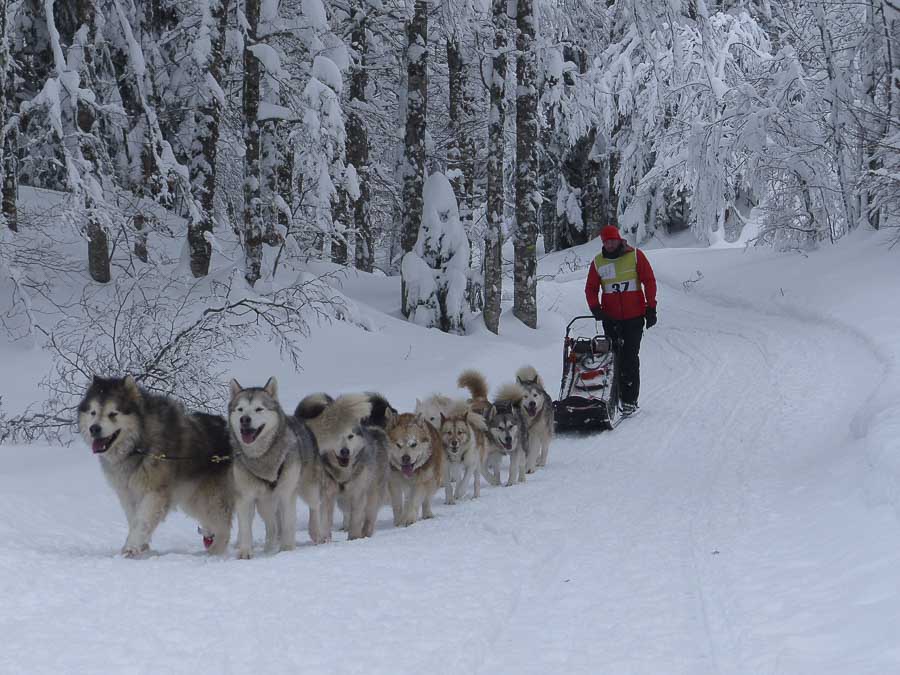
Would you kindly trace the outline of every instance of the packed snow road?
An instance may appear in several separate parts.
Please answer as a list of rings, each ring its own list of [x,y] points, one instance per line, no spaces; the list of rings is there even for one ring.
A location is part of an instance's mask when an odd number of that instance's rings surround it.
[[[870,394],[882,364],[857,335],[837,326],[683,290],[677,276],[656,270],[662,282],[660,324],[644,335],[642,413],[608,433],[558,438],[551,447],[550,464],[519,487],[483,489],[482,498],[448,508],[437,493],[436,519],[395,530],[385,508],[373,539],[312,547],[302,532],[298,550],[248,561],[206,559],[193,523],[177,513],[154,536],[154,556],[136,562],[115,556],[125,536],[124,516],[86,448],[1,448],[5,468],[0,474],[0,626],[6,648],[0,652],[0,672],[130,672],[491,673],[631,673],[701,675],[707,673],[894,673],[900,660],[896,623],[883,617],[900,615],[900,596],[891,584],[870,583],[872,572],[900,568],[897,546],[883,538],[892,516],[867,507],[857,485],[868,468],[854,454],[850,423]],[[510,374],[528,358],[544,373],[552,395],[558,379],[559,337],[550,332],[538,349],[486,341],[480,359]],[[558,318],[580,314],[583,308],[580,276],[546,286]],[[432,359],[434,372],[459,369],[460,359]],[[387,391],[405,403],[429,391]]]

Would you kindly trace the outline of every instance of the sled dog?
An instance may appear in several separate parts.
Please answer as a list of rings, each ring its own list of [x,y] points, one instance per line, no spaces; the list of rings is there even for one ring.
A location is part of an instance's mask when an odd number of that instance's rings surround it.
[[[435,429],[439,429],[441,421],[441,416],[448,413],[453,403],[452,399],[444,395],[438,394],[434,394],[422,400],[416,398],[415,414],[419,416],[432,425]]]
[[[416,522],[420,509],[423,518],[432,518],[431,498],[443,483],[443,448],[438,430],[421,416],[411,413],[405,413],[391,418],[387,426],[389,463],[390,467],[389,488],[395,526],[408,526]]]
[[[335,502],[339,501],[348,520],[348,536],[350,540],[373,535],[379,508],[383,502],[387,483],[388,464],[385,434],[383,428],[367,423],[373,415],[373,398],[366,394],[351,394],[338,397],[324,407],[319,414],[306,421],[317,442],[323,474],[322,495],[322,532],[326,541],[331,539]]]
[[[490,443],[485,469],[485,477],[494,485],[500,485],[500,466],[503,456],[509,456],[510,461],[509,474],[506,486],[510,486],[517,482],[525,482],[526,466],[526,453],[528,446],[528,432],[527,423],[521,404],[525,394],[523,388],[515,383],[502,386],[488,411],[485,420],[488,426]]]
[[[465,492],[468,481],[473,480],[473,499],[480,496],[480,478],[483,464],[486,459],[487,441],[486,435],[488,430],[484,419],[478,414],[470,410],[468,402],[459,401],[451,406],[447,414],[441,416],[439,431],[445,453],[444,462],[444,481],[446,504],[452,504],[461,499]]]
[[[390,415],[398,413],[382,395],[374,392],[366,392],[365,394],[372,404],[372,410],[369,416],[360,423],[365,426],[374,426],[383,430]],[[320,392],[306,397],[298,405],[295,411],[296,417],[306,420],[316,417],[334,400],[329,394]],[[346,498],[346,492],[339,492],[336,499],[337,504],[343,514],[341,531],[349,531],[350,525],[350,506]]]
[[[174,507],[179,507],[199,522],[205,548],[212,554],[223,554],[228,546],[234,500],[227,424],[222,417],[201,413],[188,414],[182,404],[167,397],[151,393],[139,387],[133,377],[129,375],[123,378],[94,378],[78,407],[78,424],[80,433],[99,460],[104,475],[116,493],[128,521],[128,536],[120,552],[127,557],[136,557],[147,551],[155,529]]]
[[[546,465],[550,444],[553,437],[554,427],[554,420],[552,399],[545,389],[541,377],[532,366],[524,366],[517,371],[516,376],[517,383],[524,389],[524,395],[521,406],[524,412],[528,425],[528,447],[526,457],[527,473],[534,473],[536,467],[542,467]]]
[[[308,532],[313,543],[320,543],[322,539],[320,531],[321,472],[314,438],[304,423],[286,415],[278,400],[276,379],[272,376],[263,387],[244,388],[235,379],[230,382],[229,422],[234,458],[233,468],[238,522],[238,558],[249,559],[252,552],[252,524],[254,509],[258,510],[265,524],[267,552],[293,550],[296,545],[296,499],[299,494],[309,507]]]

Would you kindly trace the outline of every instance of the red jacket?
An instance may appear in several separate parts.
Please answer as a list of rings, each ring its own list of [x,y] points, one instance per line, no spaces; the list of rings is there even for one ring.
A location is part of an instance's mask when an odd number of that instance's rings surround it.
[[[636,255],[636,266],[639,283],[638,288],[633,291],[614,293],[603,293],[602,297],[598,297],[602,289],[601,280],[594,261],[591,263],[585,287],[585,293],[588,305],[593,309],[598,307],[612,319],[617,320],[629,319],[644,316],[647,307],[656,308],[656,283],[653,271],[645,255],[641,250],[637,248]],[[635,249],[626,245],[618,257]],[[605,251],[600,254],[605,258]],[[608,258],[612,262],[615,258]]]

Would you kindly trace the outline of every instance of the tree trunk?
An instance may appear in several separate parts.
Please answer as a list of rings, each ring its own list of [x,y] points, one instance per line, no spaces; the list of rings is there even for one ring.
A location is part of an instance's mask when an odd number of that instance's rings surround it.
[[[459,36],[452,36],[447,38],[447,55],[449,75],[449,117],[450,135],[447,152],[448,170],[449,177],[459,204],[460,220],[466,232],[471,233],[473,214],[474,170],[474,143],[471,135],[473,104],[468,78],[470,65],[467,60],[467,54]]]
[[[207,233],[212,233],[214,222],[214,200],[217,183],[217,153],[222,113],[221,101],[209,83],[204,82],[203,102],[194,113],[195,132],[190,169],[192,188],[198,202],[199,219],[192,219],[188,226],[188,241],[190,252],[190,268],[193,276],[198,278],[208,275],[212,249],[206,237]],[[212,21],[210,40],[210,52],[205,74],[208,79],[219,84],[222,72],[229,0],[210,0],[210,10]]]
[[[505,95],[505,84],[507,65],[506,51],[507,47],[507,0],[492,0],[492,20],[494,32],[492,68],[492,76],[490,82],[490,108],[488,126],[487,190],[487,230],[485,240],[484,265],[484,301],[483,318],[486,328],[495,334],[499,334],[499,321],[501,310],[502,282],[502,268],[501,249],[503,237],[504,203],[504,124],[506,116]]]
[[[473,111],[474,105],[469,78],[471,68],[463,36],[458,33],[447,37],[447,56],[449,76],[449,120],[450,134],[447,153],[449,179],[458,202],[460,221],[470,243],[470,259],[474,208],[474,166],[475,148],[472,136]],[[469,276],[466,291],[467,304],[472,312],[482,309],[482,282]]]
[[[351,225],[355,241],[354,267],[370,273],[374,268],[374,243],[369,211],[369,139],[363,113],[366,102],[366,89],[368,82],[366,64],[368,45],[366,32],[368,20],[362,0],[353,0],[351,4],[351,48],[352,60],[350,70],[349,95],[347,110],[345,151],[348,171],[352,165],[356,173],[359,190],[359,194],[356,199],[348,198],[346,222]]]
[[[515,264],[513,314],[529,328],[537,328],[536,283],[536,267],[537,211],[536,207],[538,158],[537,145],[539,141],[538,130],[534,0],[517,0],[517,14],[516,18],[517,34],[516,45],[518,56],[517,69],[516,124],[517,135],[516,148],[516,215],[517,221],[514,245]]]
[[[86,230],[88,241],[88,265],[89,273],[93,280],[104,284],[111,280],[108,237],[97,212],[99,206],[96,202],[94,196],[102,184],[100,162],[96,141],[96,112],[92,103],[80,98],[74,102],[74,122],[78,138],[78,152],[90,168],[90,175],[87,180],[94,183],[93,189],[81,187],[88,220]],[[78,0],[75,4],[77,32],[83,31],[82,44],[81,67],[79,71],[80,87],[93,91],[93,47],[96,31],[96,9],[93,0]],[[69,49],[77,48],[73,43]]]
[[[14,123],[10,124],[10,128],[6,133],[2,133],[8,122],[16,113],[16,99],[15,80],[10,53],[8,48],[7,23],[8,0],[0,0],[0,135],[0,170],[3,174],[2,185],[2,214],[7,227],[12,231],[18,231],[16,198],[17,194],[17,170],[16,155],[17,151],[16,132],[18,125]]]
[[[260,63],[249,47],[257,45],[260,10],[260,0],[246,0],[245,9],[246,22],[243,55],[244,74],[242,103],[245,152],[243,167],[243,195],[244,199],[243,214],[243,240],[245,256],[245,278],[252,287],[261,275],[263,227],[261,214],[260,129],[258,122],[258,113],[260,97]]]
[[[427,91],[427,20],[428,0],[415,0],[413,18],[407,25],[407,53],[408,67],[407,116],[405,142],[405,159],[403,171],[403,208],[401,232],[401,246],[404,253],[411,251],[415,245],[423,214],[423,189],[425,174],[425,146]],[[402,309],[404,316],[409,316],[405,279],[401,281]]]

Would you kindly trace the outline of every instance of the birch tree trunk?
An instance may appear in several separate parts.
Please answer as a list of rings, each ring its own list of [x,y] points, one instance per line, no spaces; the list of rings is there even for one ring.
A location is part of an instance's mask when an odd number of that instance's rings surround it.
[[[492,75],[489,83],[490,107],[488,126],[487,193],[487,230],[485,240],[484,265],[484,299],[483,318],[486,328],[495,334],[499,334],[499,321],[501,310],[502,282],[502,268],[501,249],[503,237],[504,196],[504,122],[506,117],[505,94],[505,84],[507,65],[507,0],[492,0],[492,22],[494,34],[492,64]]]
[[[427,20],[428,0],[415,0],[413,18],[407,25],[407,66],[408,74],[407,111],[402,195],[403,209],[401,232],[401,248],[404,253],[411,251],[415,244],[422,218],[423,206],[423,188],[425,176],[425,147],[427,92]],[[405,317],[409,315],[405,280],[401,280],[401,308]]]
[[[537,171],[538,167],[537,145],[539,141],[538,130],[534,0],[517,0],[517,14],[516,18],[517,34],[516,45],[518,58],[517,66],[516,127],[517,132],[516,151],[516,228],[514,244],[514,291],[513,314],[529,328],[537,328],[536,281],[536,264],[537,212],[535,200],[538,193]]]

